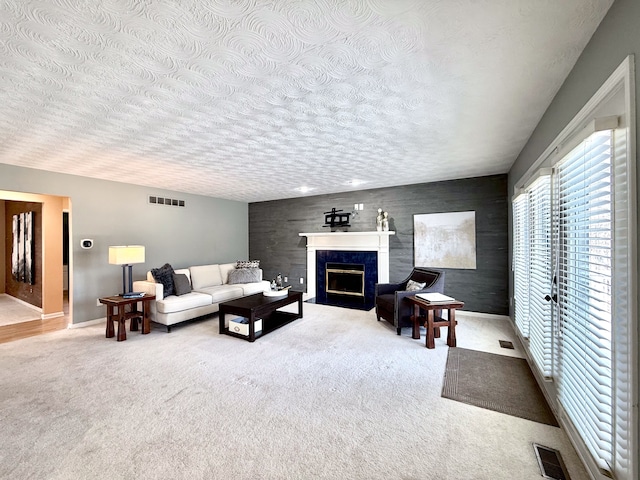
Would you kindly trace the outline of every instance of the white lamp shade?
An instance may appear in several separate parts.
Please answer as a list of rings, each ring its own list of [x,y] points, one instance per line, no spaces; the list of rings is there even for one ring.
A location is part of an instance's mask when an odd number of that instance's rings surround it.
[[[140,263],[145,263],[145,247],[138,245],[132,245],[130,246],[109,246],[109,263],[117,265],[126,265]]]

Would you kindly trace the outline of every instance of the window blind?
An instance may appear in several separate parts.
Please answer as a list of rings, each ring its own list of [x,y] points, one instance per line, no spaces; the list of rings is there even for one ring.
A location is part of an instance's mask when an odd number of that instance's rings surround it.
[[[529,335],[529,244],[528,221],[528,210],[529,206],[527,193],[522,193],[514,199],[512,206],[513,212],[513,260],[514,282],[514,311],[515,323],[521,335],[526,339]]]
[[[610,470],[612,458],[612,277],[612,196],[613,188],[612,155],[612,131],[603,131],[592,135],[560,161],[556,166],[558,189],[557,219],[558,225],[558,313],[562,339],[559,345],[558,398],[573,425],[579,432],[585,444],[601,468]]]
[[[528,269],[530,270],[529,303],[529,347],[532,359],[544,377],[552,376],[553,335],[551,309],[552,305],[545,297],[551,294],[551,284],[553,276],[551,264],[551,181],[549,175],[539,177],[528,189],[529,199],[529,230],[530,234],[529,247],[530,252]]]

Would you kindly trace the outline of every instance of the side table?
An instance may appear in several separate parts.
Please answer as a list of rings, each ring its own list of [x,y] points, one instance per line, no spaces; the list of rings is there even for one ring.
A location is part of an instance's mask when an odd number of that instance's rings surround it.
[[[416,339],[420,339],[420,324],[423,323],[426,329],[426,347],[430,349],[435,348],[435,338],[440,338],[440,327],[447,327],[448,331],[447,340],[448,347],[456,347],[456,341],[455,326],[457,323],[455,319],[455,310],[464,307],[464,303],[459,301],[455,301],[447,303],[433,304],[414,296],[405,297],[414,307],[414,313],[412,316],[413,323],[412,338]],[[441,317],[442,310],[448,310],[447,320]],[[421,316],[421,310],[425,310],[425,314]]]
[[[134,298],[124,298],[121,296],[113,296],[100,298],[99,301],[107,307],[107,315],[106,338],[111,338],[115,336],[114,327],[114,321],[118,322],[117,341],[122,341],[126,340],[126,328],[125,321],[131,318],[130,327],[130,331],[138,331],[138,318],[142,318],[142,334],[146,334],[150,333],[150,321],[149,316],[150,302],[155,299],[155,295],[150,295],[146,294],[142,297]],[[142,311],[137,310],[139,301],[142,306]]]

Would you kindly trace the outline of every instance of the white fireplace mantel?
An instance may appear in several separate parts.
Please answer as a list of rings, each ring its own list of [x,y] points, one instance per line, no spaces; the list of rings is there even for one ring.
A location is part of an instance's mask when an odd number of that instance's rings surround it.
[[[307,237],[307,294],[311,297],[316,295],[316,250],[370,251],[377,252],[378,283],[389,283],[389,236],[395,235],[395,231],[370,231],[368,232],[323,232],[299,233],[299,236]]]

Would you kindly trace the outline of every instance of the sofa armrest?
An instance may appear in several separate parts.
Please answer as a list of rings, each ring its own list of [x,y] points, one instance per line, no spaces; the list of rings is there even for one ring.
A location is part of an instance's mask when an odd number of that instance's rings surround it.
[[[156,299],[163,299],[163,284],[159,283],[152,282],[144,280],[146,281],[133,281],[133,290],[137,292],[143,292],[150,295],[155,295]]]

